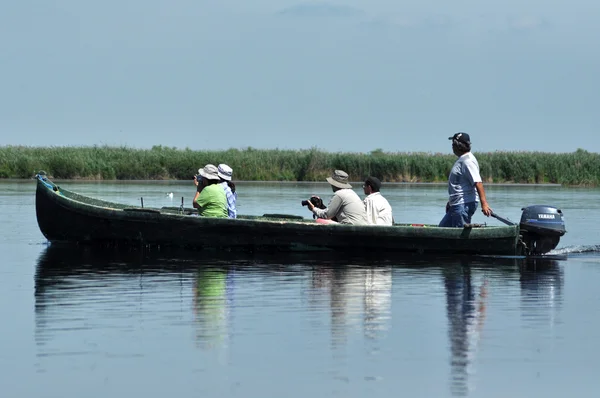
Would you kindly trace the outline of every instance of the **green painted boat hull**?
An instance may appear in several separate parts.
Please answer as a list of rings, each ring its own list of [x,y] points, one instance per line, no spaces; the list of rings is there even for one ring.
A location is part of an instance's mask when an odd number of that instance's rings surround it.
[[[261,251],[337,251],[361,253],[384,253],[455,254],[520,256],[524,253],[519,234],[519,226],[483,226],[468,228],[441,228],[432,225],[418,226],[397,224],[393,226],[358,226],[335,224],[319,224],[311,219],[287,215],[240,216],[236,219],[198,217],[192,209],[164,208],[141,208],[90,198],[59,187],[45,177],[39,177],[37,181],[36,200],[36,212],[38,224],[43,235],[51,242],[67,242],[83,244],[167,246],[210,250]]]

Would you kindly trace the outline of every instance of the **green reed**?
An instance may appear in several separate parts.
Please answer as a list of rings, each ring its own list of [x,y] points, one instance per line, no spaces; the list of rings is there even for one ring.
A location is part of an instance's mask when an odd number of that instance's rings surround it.
[[[165,179],[191,179],[198,169],[208,163],[226,163],[234,169],[234,180],[257,181],[322,181],[335,169],[345,170],[353,181],[359,181],[373,174],[386,182],[445,182],[451,167],[456,158],[453,154],[411,153],[391,153],[378,149],[368,153],[330,153],[315,148],[299,150],[266,150],[251,148],[216,151],[198,151],[157,146],[150,149],[137,149],[126,147],[94,146],[86,147],[39,147],[5,146],[0,148],[0,178],[31,178],[38,170],[45,170],[49,176],[58,179],[146,180]],[[600,186],[600,154],[580,149],[573,153],[501,152],[475,153],[480,165],[482,177],[486,182],[501,183],[554,183],[568,185]]]

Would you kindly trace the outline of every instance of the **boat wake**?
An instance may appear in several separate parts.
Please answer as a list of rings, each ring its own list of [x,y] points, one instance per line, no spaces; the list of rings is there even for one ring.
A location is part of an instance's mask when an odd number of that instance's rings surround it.
[[[590,253],[600,253],[600,245],[575,245],[573,246],[569,246],[562,248],[556,249],[549,252],[548,255],[565,255],[569,254]]]

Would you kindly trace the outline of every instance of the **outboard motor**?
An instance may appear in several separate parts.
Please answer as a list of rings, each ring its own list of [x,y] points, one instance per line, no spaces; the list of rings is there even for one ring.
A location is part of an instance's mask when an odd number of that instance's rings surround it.
[[[531,255],[544,254],[554,249],[558,244],[560,239],[566,232],[562,211],[554,207],[543,205],[534,205],[528,207],[522,208],[522,214],[520,222],[520,232],[522,240],[525,245],[526,254]]]

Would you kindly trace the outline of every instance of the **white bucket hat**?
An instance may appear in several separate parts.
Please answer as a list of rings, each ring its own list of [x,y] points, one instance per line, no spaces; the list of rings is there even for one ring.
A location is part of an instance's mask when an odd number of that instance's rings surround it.
[[[232,179],[232,172],[233,174],[232,168],[225,164],[219,164],[218,167],[218,176],[222,179],[227,181],[231,181]]]
[[[209,180],[219,180],[218,170],[217,167],[212,164],[208,164],[203,168],[199,169],[198,172],[201,176]]]

